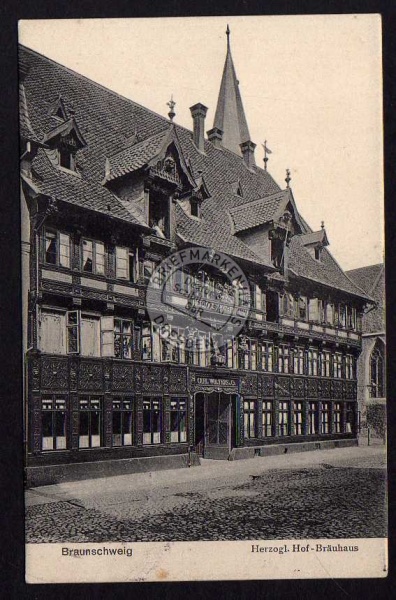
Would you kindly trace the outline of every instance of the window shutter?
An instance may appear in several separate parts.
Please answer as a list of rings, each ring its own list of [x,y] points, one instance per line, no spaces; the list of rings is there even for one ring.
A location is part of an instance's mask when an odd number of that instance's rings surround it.
[[[101,354],[105,357],[114,356],[114,320],[113,316],[101,316]]]
[[[58,354],[65,354],[65,316],[60,313],[51,313],[42,311],[41,315],[40,332],[40,349],[44,352]]]

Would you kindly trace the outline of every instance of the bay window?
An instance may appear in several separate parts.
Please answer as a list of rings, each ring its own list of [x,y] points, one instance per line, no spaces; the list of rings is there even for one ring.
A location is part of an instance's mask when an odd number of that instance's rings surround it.
[[[171,438],[171,442],[178,442],[182,443],[187,441],[187,403],[186,399],[180,399],[172,398],[170,402],[170,422]]]
[[[303,433],[303,403],[299,401],[293,403],[293,410],[294,430],[294,434],[297,435],[302,435]]]
[[[337,402],[333,404],[333,433],[341,433],[341,403]]]
[[[264,400],[262,407],[262,433],[263,437],[271,437],[273,434],[273,401]]]
[[[100,447],[102,444],[102,398],[94,396],[86,396],[79,399],[79,448],[89,448]]]
[[[152,445],[161,443],[161,398],[147,398],[143,400],[143,445]]]
[[[279,401],[278,424],[278,436],[286,436],[290,435],[289,409],[289,401]]]
[[[330,402],[323,402],[322,404],[321,421],[321,432],[322,434],[326,434],[330,433]]]
[[[253,400],[245,400],[243,404],[244,416],[244,437],[248,439],[256,437],[255,428],[255,412],[256,402]]]
[[[122,446],[129,446],[133,444],[133,398],[129,397],[124,398],[122,397],[117,397],[113,399],[112,424],[112,443],[113,447]]]
[[[46,395],[42,397],[42,450],[61,450],[66,449],[66,398],[62,396],[52,395]]]

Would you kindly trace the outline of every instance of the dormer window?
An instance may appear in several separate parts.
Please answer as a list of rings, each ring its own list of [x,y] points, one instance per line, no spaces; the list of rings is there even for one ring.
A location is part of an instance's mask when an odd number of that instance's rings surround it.
[[[319,261],[321,260],[321,252],[322,248],[320,247],[316,247],[314,250],[315,259]]]
[[[59,165],[64,168],[73,171],[75,171],[75,158],[73,152],[72,152],[66,147],[62,147],[58,149]]]
[[[192,197],[190,201],[191,216],[193,216],[197,218],[200,218],[200,203],[198,199],[194,197]]]
[[[169,198],[163,193],[159,191],[150,190],[149,197],[149,225],[155,232],[158,237],[166,238],[170,238],[170,207]]]

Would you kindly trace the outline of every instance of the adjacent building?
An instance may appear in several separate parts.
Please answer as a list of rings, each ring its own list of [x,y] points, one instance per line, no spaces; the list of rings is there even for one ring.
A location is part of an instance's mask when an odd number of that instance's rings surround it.
[[[348,271],[347,275],[362,289],[374,299],[375,303],[363,316],[362,325],[362,351],[357,364],[358,392],[358,401],[360,414],[361,434],[364,438],[367,434],[367,428],[371,429],[371,435],[385,437],[386,433],[386,334],[385,311],[385,267],[382,263]]]
[[[200,102],[191,107],[192,131],[175,124],[173,102],[167,119],[26,48],[20,47],[20,98],[22,257],[24,330],[26,471],[29,485],[142,469],[199,464],[199,456],[229,460],[278,452],[356,444],[358,419],[356,365],[361,349],[362,317],[372,297],[344,273],[328,251],[329,241],[324,226],[313,232],[298,212],[287,171],[285,187],[279,187],[266,168],[257,165],[230,49],[228,31],[226,59],[212,129],[206,123],[207,108]],[[176,334],[189,344],[169,344],[147,312],[146,288],[157,266],[177,251],[207,247],[210,256],[228,255],[249,281],[250,307],[241,331],[234,337],[224,336],[216,327],[228,304],[238,302],[239,294],[212,263],[198,272],[192,268],[180,269],[167,292],[170,319],[197,291],[207,299],[211,332],[201,331],[199,319],[194,327],[179,328]]]

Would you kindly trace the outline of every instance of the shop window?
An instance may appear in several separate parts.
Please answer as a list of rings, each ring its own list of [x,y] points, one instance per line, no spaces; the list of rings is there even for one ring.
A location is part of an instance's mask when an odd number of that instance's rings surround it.
[[[152,445],[161,443],[161,399],[145,399],[143,402],[143,445]]]
[[[324,377],[330,377],[331,371],[331,366],[330,359],[331,361],[331,356],[329,351],[323,351],[320,356],[321,360],[320,359],[321,369],[321,376]]]
[[[293,405],[293,410],[294,430],[294,434],[297,435],[302,435],[303,433],[303,403],[301,402],[294,402]]]
[[[93,273],[101,275],[105,275],[105,248],[103,243],[85,239],[82,239],[82,269],[84,272]]]
[[[135,253],[125,247],[116,246],[116,278],[123,279],[132,282],[136,281],[137,277],[137,264]]]
[[[263,401],[262,410],[262,433],[263,437],[273,437],[273,401]]]
[[[67,445],[66,440],[66,399],[61,396],[48,395],[42,397],[42,451],[53,450],[61,450],[66,449]]]
[[[252,400],[245,400],[243,404],[244,412],[244,437],[248,439],[256,437],[255,428],[255,407],[256,403]]]
[[[260,347],[261,369],[264,371],[269,372],[273,372],[274,360],[274,347],[272,343],[264,342],[260,342]]]
[[[304,349],[300,347],[298,347],[293,350],[293,368],[294,374],[304,374]]]
[[[308,375],[317,376],[318,374],[318,351],[315,349],[310,348],[307,352],[307,373]]]
[[[125,398],[118,397],[113,399],[112,426],[112,444],[114,447],[123,446],[131,446],[133,443],[133,399],[129,397]]]
[[[342,376],[342,354],[340,353],[335,353],[333,356],[333,377],[336,378],[341,378]]]
[[[315,435],[318,431],[318,403],[316,402],[309,402],[308,423],[308,433],[311,435]]]
[[[102,444],[102,400],[100,397],[90,396],[80,398],[79,403],[79,449],[100,447]]]
[[[330,403],[328,402],[323,402],[322,404],[321,421],[321,432],[322,434],[326,434],[330,433]]]
[[[187,441],[187,403],[185,399],[171,399],[170,406],[170,422],[171,438],[171,442],[178,442],[182,443]]]
[[[371,354],[370,361],[370,397],[375,398],[385,397],[385,370],[384,347],[381,341],[378,340]]]
[[[290,435],[289,407],[289,401],[279,401],[278,424],[278,436],[286,436]]]
[[[70,235],[57,231],[45,230],[44,249],[44,263],[70,268]]]
[[[281,373],[289,373],[290,365],[290,351],[288,346],[284,345],[280,345],[278,348],[278,372]]]
[[[341,403],[336,402],[333,406],[333,433],[341,433]]]

